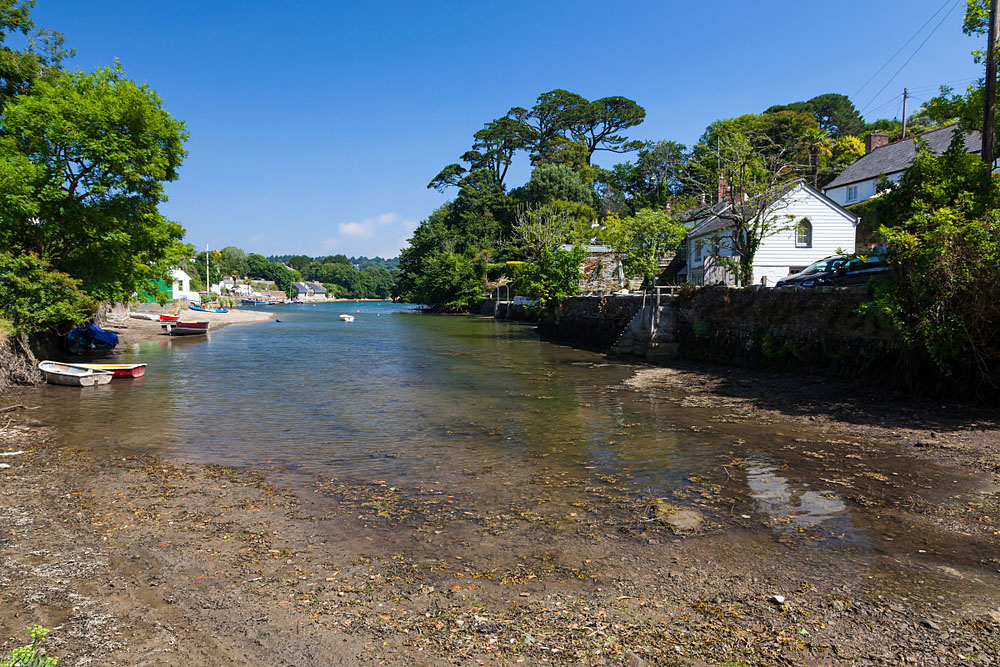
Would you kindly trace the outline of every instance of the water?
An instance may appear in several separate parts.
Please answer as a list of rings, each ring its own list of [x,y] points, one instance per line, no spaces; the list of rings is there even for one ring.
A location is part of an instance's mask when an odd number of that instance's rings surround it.
[[[165,338],[124,351],[119,361],[148,363],[146,377],[81,391],[49,385],[40,389],[48,424],[62,443],[120,453],[144,452],[185,461],[263,468],[280,481],[293,485],[329,478],[360,482],[380,480],[401,486],[444,489],[495,504],[510,505],[530,496],[565,513],[580,505],[592,485],[615,482],[618,492],[693,506],[728,520],[753,516],[768,539],[808,541],[809,546],[874,554],[959,552],[951,537],[849,501],[861,489],[891,506],[917,494],[923,502],[942,502],[960,490],[971,498],[989,488],[974,477],[849,442],[826,441],[817,432],[789,424],[760,424],[734,416],[730,405],[693,400],[682,391],[651,393],[625,387],[638,368],[593,353],[540,342],[531,327],[492,319],[421,315],[408,306],[386,303],[291,305],[280,310],[280,321],[227,327],[202,338]],[[981,548],[968,548],[948,562],[975,570],[984,557]],[[355,313],[356,322],[340,322],[341,312]]]

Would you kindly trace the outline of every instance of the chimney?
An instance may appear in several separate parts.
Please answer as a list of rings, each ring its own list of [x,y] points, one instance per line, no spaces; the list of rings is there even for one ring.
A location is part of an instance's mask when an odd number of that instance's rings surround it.
[[[888,135],[880,131],[869,133],[865,138],[865,155],[869,154],[875,150],[888,145],[889,141]]]
[[[724,176],[720,176],[718,184],[718,190],[717,195],[716,202],[720,202],[726,200],[729,194],[730,189],[728,182]]]

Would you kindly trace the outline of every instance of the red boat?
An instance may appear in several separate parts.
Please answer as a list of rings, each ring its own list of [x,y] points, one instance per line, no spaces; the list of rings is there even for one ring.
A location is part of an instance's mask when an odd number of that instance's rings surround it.
[[[174,322],[179,321],[179,315],[175,314],[159,314],[159,321],[169,321]]]
[[[143,376],[145,372],[147,364],[111,364],[89,363],[75,363],[73,365],[91,369],[112,372],[114,378],[137,378]]]
[[[179,322],[166,322],[161,325],[165,332],[171,336],[205,334],[209,331],[210,322]]]

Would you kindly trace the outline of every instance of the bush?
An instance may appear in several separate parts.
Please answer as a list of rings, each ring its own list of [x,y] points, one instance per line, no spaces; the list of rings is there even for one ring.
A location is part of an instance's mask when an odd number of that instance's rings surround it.
[[[54,270],[45,260],[31,253],[21,255],[16,257],[8,253],[0,253],[0,314],[12,324],[15,333],[31,334],[55,328],[62,324],[80,324],[91,319],[96,309],[96,304],[87,294],[80,290],[80,282],[66,274]]]
[[[27,631],[31,640],[30,644],[14,649],[7,658],[0,657],[0,667],[55,667],[59,659],[41,655],[41,646],[50,631],[38,625],[29,626]]]

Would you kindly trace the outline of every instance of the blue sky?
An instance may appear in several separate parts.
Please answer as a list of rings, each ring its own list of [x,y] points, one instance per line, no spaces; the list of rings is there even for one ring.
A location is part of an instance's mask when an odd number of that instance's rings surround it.
[[[39,0],[33,15],[38,26],[60,30],[78,53],[68,66],[87,70],[119,60],[129,77],[157,89],[167,109],[189,126],[188,156],[163,211],[186,227],[188,241],[201,248],[233,245],[264,254],[396,256],[417,223],[450,197],[425,188],[432,176],[470,148],[472,133],[513,106],[530,107],[540,93],[561,87],[592,98],[624,94],[646,108],[647,120],[629,134],[635,138],[693,143],[709,122],[828,92],[847,93],[868,119],[899,115],[902,87],[909,87],[918,105],[946,81],[961,89],[981,73],[969,54],[978,44],[960,32],[964,0],[846,0],[836,3],[772,0],[765,3],[717,2],[379,2],[180,0],[169,2]],[[523,155],[508,174],[508,186],[521,185],[530,172]],[[862,86],[914,34],[916,38],[862,90]],[[603,152],[595,161],[607,167],[627,157]],[[891,82],[890,78],[916,50],[912,59]]]

